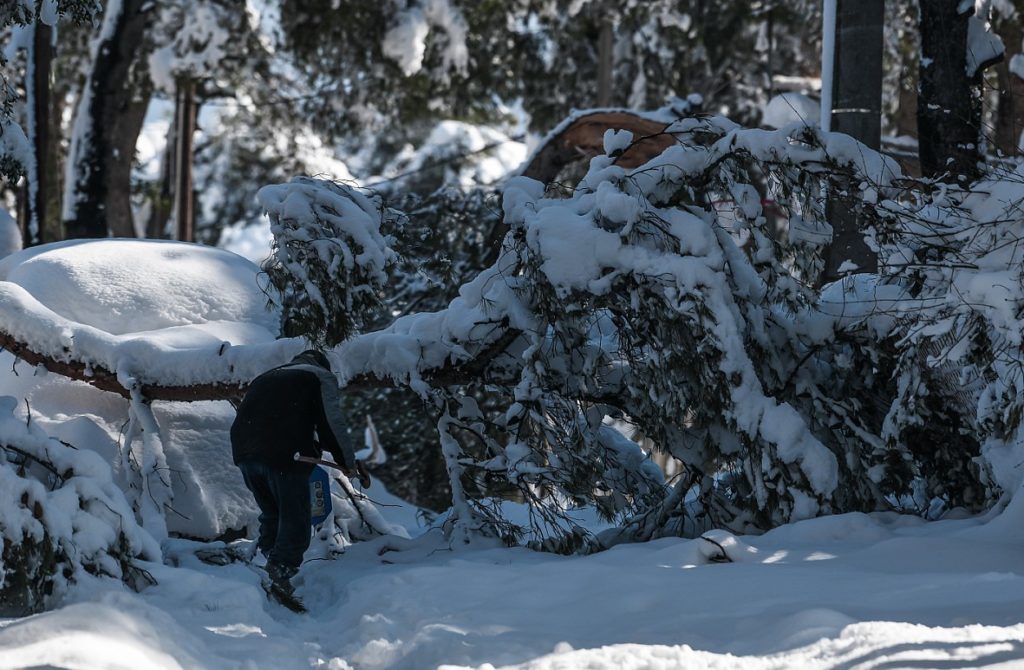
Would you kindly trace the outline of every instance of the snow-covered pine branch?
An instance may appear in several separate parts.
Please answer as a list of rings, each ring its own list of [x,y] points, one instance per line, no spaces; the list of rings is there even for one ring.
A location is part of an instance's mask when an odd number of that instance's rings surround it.
[[[137,522],[131,506],[114,481],[110,466],[99,454],[87,449],[77,449],[47,435],[39,427],[15,417],[16,398],[0,396],[0,536],[3,548],[0,561],[0,616],[19,616],[38,611],[66,592],[67,586],[88,574],[127,579],[131,576],[131,561],[137,557],[157,561],[160,556],[160,546]]]
[[[263,187],[258,194],[258,199],[270,218],[274,238],[272,254],[263,267],[281,297],[284,335],[304,335],[318,345],[335,346],[358,330],[367,314],[379,303],[378,292],[387,280],[387,266],[396,258],[381,230],[382,223],[395,221],[399,214],[382,206],[379,199],[346,185],[326,180],[298,177],[288,183]]]

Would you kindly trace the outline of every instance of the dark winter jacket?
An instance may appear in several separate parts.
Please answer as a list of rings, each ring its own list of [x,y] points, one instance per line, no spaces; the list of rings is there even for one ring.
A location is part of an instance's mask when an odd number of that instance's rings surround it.
[[[355,458],[340,410],[337,380],[326,365],[326,359],[316,352],[304,352],[287,364],[262,374],[253,380],[240,405],[230,432],[234,464],[247,461],[264,463],[274,468],[287,469],[297,467],[293,457],[295,453],[319,458],[322,450],[329,451],[336,462],[348,469],[355,468]]]

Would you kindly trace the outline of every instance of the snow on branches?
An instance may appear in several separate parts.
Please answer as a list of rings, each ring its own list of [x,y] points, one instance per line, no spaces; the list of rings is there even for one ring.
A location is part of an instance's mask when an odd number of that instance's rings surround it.
[[[979,510],[998,499],[1001,493],[1013,494],[1021,487],[1021,440],[1024,434],[1024,277],[1021,241],[1024,237],[1024,173],[1019,166],[1010,170],[998,166],[969,188],[937,184],[935,188],[916,190],[898,202],[881,203],[890,214],[879,227],[880,259],[889,281],[906,287],[895,332],[895,397],[885,419],[883,438],[905,464],[904,479],[911,479],[919,507],[938,497],[950,505]]]
[[[596,158],[570,199],[545,198],[542,182],[517,178],[505,186],[503,212],[509,230],[496,263],[466,284],[446,310],[407,314],[385,329],[354,337],[338,347],[342,385],[367,375],[407,385],[432,401],[441,415],[437,425],[455,500],[450,522],[458,537],[486,527],[515,542],[522,538],[552,549],[572,550],[596,546],[572,520],[571,509],[594,505],[605,517],[627,522],[632,537],[699,532],[698,524],[762,528],[836,509],[882,507],[885,498],[867,472],[879,458],[847,435],[872,432],[858,398],[831,384],[825,368],[851,356],[831,350],[837,329],[851,322],[816,311],[815,281],[829,227],[823,219],[822,180],[871,184],[872,193],[884,193],[898,171],[892,162],[844,136],[826,134],[800,124],[774,131],[745,130],[722,118],[685,119],[666,128],[676,145],[635,171],[614,165],[616,152]],[[338,281],[340,299],[330,308],[324,302],[331,277],[317,255],[281,256],[308,229],[329,237],[333,229],[318,223],[318,198],[354,200],[359,196],[339,185],[306,179],[279,188],[264,204],[275,218],[306,222],[305,227],[275,225],[279,289],[306,297],[307,311],[340,308],[354,281]],[[640,427],[656,448],[682,461],[685,472],[670,488],[647,454],[606,424],[606,416],[622,417]],[[529,526],[517,526],[502,517],[500,498],[530,502]],[[785,236],[763,210],[767,199],[776,202],[800,231]],[[363,207],[356,217],[377,224],[382,210]],[[850,370],[850,381],[868,388],[874,379]],[[371,274],[369,290],[383,283]],[[292,214],[281,216],[287,196]]]
[[[502,214],[507,231],[495,263],[461,287],[457,297],[441,311],[406,314],[387,327],[355,336],[336,348],[340,384],[356,388],[367,379],[407,386],[433,404],[453,497],[448,523],[454,539],[469,540],[481,532],[558,551],[590,550],[624,540],[671,534],[695,535],[714,525],[749,531],[830,512],[962,506],[978,509],[1014,483],[1005,473],[987,477],[978,446],[991,461],[1021,430],[1020,284],[1015,209],[1024,195],[991,186],[969,193],[903,178],[894,162],[847,137],[797,123],[774,131],[741,128],[721,117],[681,118],[664,126],[673,146],[634,170],[615,164],[631,139],[613,134],[568,198],[546,195],[544,185],[522,176],[504,187]],[[855,211],[870,245],[879,250],[879,275],[855,275],[822,288],[818,283],[831,236],[824,205],[828,194],[839,194]],[[309,253],[276,261],[291,268],[277,283],[303,305],[322,305],[330,276],[320,268],[326,260]],[[632,425],[652,450],[670,453],[679,466],[668,482],[649,452],[611,426]],[[573,516],[586,506],[619,525],[595,538],[581,528]],[[317,199],[339,187],[333,185],[295,195],[292,208],[313,225]],[[506,504],[528,502],[528,521],[512,522]],[[298,234],[277,225],[278,250]],[[377,206],[358,215],[375,224],[384,216]],[[349,301],[353,278],[344,279],[338,294]],[[366,291],[384,285],[374,274]]]
[[[381,224],[398,218],[398,212],[384,208],[379,199],[342,184],[326,180],[298,177],[286,184],[267,186],[258,191],[258,199],[270,218],[274,238],[272,254],[263,267],[281,297],[283,314],[283,332],[287,335],[304,335],[319,346],[335,346],[358,329],[367,313],[379,303],[378,292],[387,279],[386,268],[396,257],[381,232]]]
[[[761,204],[770,197],[807,227],[824,228],[819,187],[823,176],[858,177],[882,188],[899,172],[891,162],[844,137],[824,134],[799,124],[774,132],[742,129],[724,119],[685,119],[666,128],[677,144],[635,171],[624,170],[609,156],[595,158],[570,200],[545,199],[537,182],[513,181],[505,189],[505,220],[531,290],[530,306],[539,323],[531,337],[506,427],[513,436],[505,458],[511,480],[524,463],[532,464],[545,484],[553,480],[579,499],[591,499],[607,512],[628,512],[641,520],[633,528],[641,537],[666,531],[663,504],[681,506],[689,491],[717,491],[689,509],[717,524],[768,526],[833,510],[840,487],[844,496],[864,469],[852,470],[838,438],[824,429],[802,397],[813,377],[799,365],[813,343],[797,324],[817,299],[809,283],[821,261],[814,236],[781,236],[770,226]],[[671,495],[638,468],[626,477],[627,486],[617,491],[591,469],[604,458],[595,450],[606,413],[627,415],[659,447],[682,461],[686,469]],[[725,471],[735,471],[733,492],[714,484]],[[603,493],[610,487],[626,505],[602,506]],[[568,413],[581,416],[570,429],[551,418]]]
[[[16,398],[0,396],[0,537],[3,543],[0,560],[0,616],[17,616],[41,610],[51,598],[61,595],[69,584],[88,574],[130,579],[132,558],[159,559],[161,549],[154,539],[137,524],[132,508],[114,481],[109,464],[95,452],[66,444],[48,436],[38,427],[15,417]]]

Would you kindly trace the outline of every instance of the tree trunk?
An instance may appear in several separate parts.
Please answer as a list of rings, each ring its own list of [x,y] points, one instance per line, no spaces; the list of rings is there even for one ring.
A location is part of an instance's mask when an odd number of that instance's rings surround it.
[[[61,117],[65,102],[58,98],[59,92],[54,90],[54,81],[53,60],[55,55],[52,42],[53,28],[46,25],[46,75],[45,84],[47,99],[44,107],[40,107],[36,117],[46,124],[39,133],[46,136],[45,146],[38,149],[37,156],[41,156],[40,172],[45,183],[45,203],[43,207],[44,213],[39,217],[41,243],[58,241],[64,238],[60,207],[62,178],[61,165]],[[41,47],[37,40],[36,52],[37,58]],[[43,66],[37,61],[37,76]],[[41,82],[37,85],[37,91],[43,87],[45,83]]]
[[[174,199],[174,217],[177,240],[194,242],[194,206],[192,172],[193,150],[193,139],[196,126],[195,81],[186,77],[178,81],[176,100],[175,124]]]
[[[76,113],[75,128],[68,168],[68,189],[63,217],[68,237],[106,237],[109,232],[118,237],[135,237],[130,201],[131,165],[137,140],[148,105],[149,93],[136,91],[131,80],[132,66],[140,54],[146,27],[146,0],[125,0],[119,17],[104,17],[104,37],[100,43]]]
[[[598,71],[597,94],[597,107],[610,107],[612,96],[613,72],[614,63],[613,54],[613,26],[610,18],[602,18],[598,41]]]
[[[831,92],[830,129],[853,137],[876,151],[880,148],[884,0],[838,0],[834,46],[835,50]],[[850,272],[877,272],[877,256],[865,243],[859,223],[857,201],[855,197],[833,196],[827,204],[828,219],[833,228],[833,239],[825,255],[824,283],[831,282]]]
[[[831,130],[849,135],[876,151],[880,148],[881,125],[882,65],[884,12],[884,0],[839,0],[835,40],[835,61],[832,84]]]
[[[30,166],[27,175],[26,211],[22,223],[22,238],[26,247],[60,239],[59,228],[56,236],[49,222],[52,214],[51,206],[55,189],[56,156],[51,142],[50,77],[53,52],[52,43],[52,27],[37,20],[32,27],[33,33],[31,51],[28,55],[31,62],[30,75],[26,85],[30,107],[28,111],[30,136],[33,143],[34,165]]]
[[[1016,0],[1012,3],[1017,13],[1011,18],[1003,17],[996,24],[995,28],[1006,48],[1005,60],[997,66],[998,102],[994,142],[996,147],[1003,155],[1012,156],[1020,153],[1020,140],[1024,127],[1024,79],[1010,71],[1009,62],[1015,56],[1022,56],[1022,43],[1024,32],[1020,23],[1024,16],[1024,2]]]
[[[896,135],[916,138],[918,133],[917,124],[918,82],[916,69],[912,67],[906,67],[902,77],[902,81],[899,90],[899,106],[894,120]]]
[[[161,168],[159,189],[152,197],[149,222],[147,222],[146,237],[153,239],[164,239],[167,235],[167,226],[171,216],[174,203],[173,204],[175,157],[177,148],[176,135],[176,125],[173,121],[168,128],[166,143],[161,160]]]
[[[922,175],[955,182],[962,176],[971,182],[980,175],[978,163],[982,158],[980,148],[982,112],[981,79],[982,67],[971,78],[967,72],[967,48],[970,11],[961,14],[958,9],[963,0],[919,0],[919,21],[921,42],[920,83],[918,108],[919,152]]]

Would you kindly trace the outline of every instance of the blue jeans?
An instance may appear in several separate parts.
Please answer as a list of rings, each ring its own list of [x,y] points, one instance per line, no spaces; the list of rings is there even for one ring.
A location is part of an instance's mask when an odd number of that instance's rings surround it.
[[[285,567],[297,569],[301,565],[304,553],[309,546],[311,538],[311,508],[309,488],[309,468],[299,467],[281,470],[259,462],[247,461],[239,464],[245,484],[252,493],[260,510],[258,547],[271,561]]]

